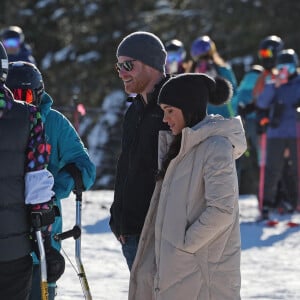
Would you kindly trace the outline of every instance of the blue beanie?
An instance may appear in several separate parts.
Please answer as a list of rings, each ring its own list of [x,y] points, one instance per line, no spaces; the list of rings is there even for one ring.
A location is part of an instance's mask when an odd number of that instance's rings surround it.
[[[133,33],[132,33],[125,37],[118,46],[116,56],[127,56],[140,61],[149,66],[163,73],[165,72],[166,56],[166,51],[164,46],[160,39],[155,35],[151,33],[142,31],[138,31]]]

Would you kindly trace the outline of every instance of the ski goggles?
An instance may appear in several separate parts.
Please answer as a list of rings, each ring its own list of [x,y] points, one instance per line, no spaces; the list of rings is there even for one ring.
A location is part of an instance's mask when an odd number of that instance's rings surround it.
[[[284,64],[277,64],[276,67],[277,68],[279,72],[283,72],[285,71],[289,73],[287,74],[293,74],[297,71],[296,66],[294,63],[286,63]]]
[[[30,89],[26,89],[16,88],[18,89],[13,89],[11,90],[13,94],[15,100],[19,100],[23,101],[27,103],[34,103],[35,100],[34,91]]]
[[[6,48],[18,48],[20,45],[20,39],[18,38],[10,38],[3,40],[3,43]]]
[[[129,60],[122,62],[117,62],[115,65],[116,70],[119,72],[123,69],[128,72],[132,71],[134,66],[133,62],[137,60],[132,59],[134,60]]]
[[[273,57],[273,53],[271,49],[261,49],[258,54],[259,58],[269,58]]]
[[[168,52],[167,57],[167,63],[169,63],[178,62],[178,63],[182,61],[182,53],[176,52]]]

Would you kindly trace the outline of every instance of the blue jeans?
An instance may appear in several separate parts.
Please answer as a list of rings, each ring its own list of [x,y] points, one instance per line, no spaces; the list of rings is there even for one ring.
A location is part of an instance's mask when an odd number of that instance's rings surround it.
[[[140,236],[138,235],[131,235],[129,236],[125,236],[125,244],[121,243],[122,247],[122,251],[125,258],[126,259],[129,270],[131,270],[135,257],[137,252],[138,244]]]
[[[33,268],[32,285],[31,289],[31,293],[29,299],[30,300],[40,300],[41,298],[41,290],[40,283],[41,279],[40,274],[40,266],[35,264],[34,263]],[[48,286],[48,300],[54,300],[54,299],[56,295],[56,284],[54,283],[49,283]]]

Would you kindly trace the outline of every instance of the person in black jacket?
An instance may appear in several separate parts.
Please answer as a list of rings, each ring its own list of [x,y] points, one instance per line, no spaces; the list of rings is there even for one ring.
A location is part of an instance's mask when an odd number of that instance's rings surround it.
[[[52,189],[54,182],[52,174],[46,169],[49,159],[50,150],[46,141],[41,116],[37,108],[31,105],[15,101],[11,92],[5,85],[8,72],[8,58],[4,47],[0,41],[0,166],[0,287],[0,299],[27,300],[31,289],[32,269],[33,264],[31,254],[34,235],[32,235],[31,224],[35,230],[41,226],[47,231],[49,225],[54,222],[53,199],[54,193]],[[38,217],[38,222],[29,222],[36,220],[34,216]],[[33,212],[30,219],[29,212]]]
[[[116,68],[120,77],[123,82],[126,93],[137,95],[128,99],[132,102],[127,111],[124,118],[122,137],[122,147],[117,166],[114,199],[110,211],[111,215],[110,222],[111,229],[122,245],[122,250],[130,271],[136,254],[139,238],[149,206],[155,183],[158,166],[158,132],[169,128],[162,122],[163,112],[157,104],[157,99],[160,88],[167,79],[165,72],[166,52],[164,45],[158,37],[148,32],[139,31],[128,35],[122,40],[117,49],[117,59]]]

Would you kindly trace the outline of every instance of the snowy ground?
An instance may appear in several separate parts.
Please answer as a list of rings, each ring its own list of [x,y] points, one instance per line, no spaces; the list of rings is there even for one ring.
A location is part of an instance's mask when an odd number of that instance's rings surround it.
[[[254,299],[267,300],[275,300],[279,299],[300,300],[300,227],[290,228],[285,225],[285,217],[281,217],[282,220],[276,228],[269,228],[252,222],[258,214],[256,197],[252,196],[241,196],[240,201],[242,248],[242,282],[241,299],[246,300]],[[82,217],[83,232],[81,240],[81,247],[82,259],[90,288],[93,300],[126,300],[129,274],[125,261],[121,253],[120,246],[110,231],[108,224],[109,216],[109,209],[113,195],[113,191],[90,191],[83,194]],[[63,242],[63,249],[71,260],[72,264],[66,259],[66,271],[58,283],[58,294],[56,300],[78,300],[84,298],[78,277],[71,264],[75,265],[74,253],[75,249],[75,242],[72,238]],[[71,195],[68,199],[63,200],[64,230],[73,228],[75,221],[75,196]],[[294,221],[300,222],[300,213],[292,216]]]

